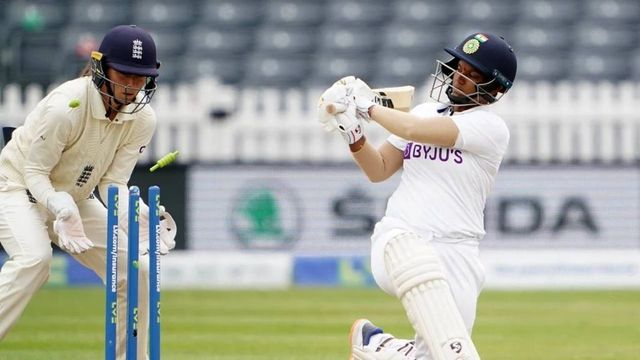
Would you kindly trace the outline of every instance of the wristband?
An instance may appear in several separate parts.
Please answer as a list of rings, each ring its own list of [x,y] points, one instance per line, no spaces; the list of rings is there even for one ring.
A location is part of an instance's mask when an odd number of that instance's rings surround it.
[[[372,112],[373,108],[377,105],[375,104],[371,105],[367,110],[367,112],[370,119],[372,115]]]
[[[355,153],[359,151],[363,148],[366,141],[366,137],[364,136],[361,137],[361,138],[352,144],[349,144],[350,151],[353,153]]]

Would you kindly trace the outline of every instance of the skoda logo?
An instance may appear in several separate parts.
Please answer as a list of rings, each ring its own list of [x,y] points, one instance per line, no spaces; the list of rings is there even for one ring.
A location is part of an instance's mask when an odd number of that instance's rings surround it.
[[[242,186],[234,198],[230,221],[231,231],[245,248],[260,249],[281,249],[291,247],[300,236],[302,225],[302,216],[299,201],[295,195],[294,191],[278,180],[254,180]]]

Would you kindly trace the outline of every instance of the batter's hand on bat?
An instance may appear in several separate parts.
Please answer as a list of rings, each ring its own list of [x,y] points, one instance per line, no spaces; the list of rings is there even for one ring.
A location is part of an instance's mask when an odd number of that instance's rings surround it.
[[[342,78],[333,84],[335,85],[338,84],[343,85],[347,87],[347,93],[355,97],[358,96],[362,96],[370,99],[374,102],[377,95],[369,86],[368,84],[361,79],[354,76],[348,76]]]
[[[344,106],[341,112],[337,113],[333,116],[338,127],[338,130],[344,139],[348,144],[352,144],[359,140],[364,134],[364,127],[360,118],[356,114],[356,106],[351,97],[349,96],[345,104],[342,102],[336,103]]]
[[[368,121],[372,121],[369,113],[370,108],[377,104],[369,98],[364,96],[355,96],[354,101],[356,108],[356,113],[359,118]]]
[[[327,113],[334,116],[338,114],[346,111],[348,107],[346,104],[338,103],[328,103],[330,104],[326,104],[325,109]]]
[[[347,95],[351,97],[355,103],[357,108],[356,115],[363,120],[370,121],[371,119],[369,115],[369,108],[379,102],[378,95],[372,90],[368,84],[361,79],[353,76],[348,76],[338,80],[335,84],[342,84],[347,87]],[[331,112],[332,109],[327,108],[327,111]],[[339,110],[340,108],[335,109]]]
[[[353,94],[353,89],[339,81],[334,84],[322,94],[318,106],[318,120],[328,132],[338,130],[348,144],[352,144],[358,140],[363,136],[363,126],[361,121],[356,115],[356,106]]]
[[[347,87],[342,84],[336,83],[325,91],[321,96],[318,103],[317,116],[318,120],[326,131],[331,132],[338,129],[338,124],[334,116],[336,114],[342,111],[345,111],[348,102],[347,91]],[[329,112],[328,113],[328,108],[333,111]]]
[[[359,140],[364,134],[364,127],[362,121],[356,114],[356,107],[355,103],[351,97],[347,96],[344,102],[333,103],[326,106],[327,114],[332,109],[333,120],[337,126],[338,130],[348,144],[352,144]],[[333,110],[331,105],[336,106]]]
[[[364,136],[364,127],[362,122],[360,118],[355,115],[355,108],[351,106],[352,112],[348,108],[346,112],[338,113],[335,117],[336,121],[338,124],[338,130],[345,140],[349,145],[353,144]]]
[[[344,101],[326,104],[325,107],[326,112],[331,115],[336,116],[339,114],[344,113],[348,110],[350,106],[355,106],[356,111],[356,115],[359,119],[367,121],[371,121],[371,118],[369,114],[369,109],[373,106],[377,104],[368,97],[362,96],[355,96],[347,95]]]

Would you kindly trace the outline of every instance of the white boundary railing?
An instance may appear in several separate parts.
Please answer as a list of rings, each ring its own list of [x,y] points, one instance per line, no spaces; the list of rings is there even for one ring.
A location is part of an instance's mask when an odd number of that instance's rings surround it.
[[[202,80],[196,83],[160,87],[153,102],[158,118],[158,129],[145,160],[151,160],[174,150],[181,150],[180,162],[215,162],[219,161],[274,162],[300,161],[311,162],[332,162],[350,160],[340,136],[323,132],[315,120],[315,109],[321,89],[240,89],[220,84],[213,80]],[[551,83],[543,82],[535,83],[519,82],[507,96],[493,107],[507,122],[511,131],[511,144],[506,160],[520,162],[614,162],[629,163],[637,161],[640,148],[640,116],[636,107],[640,102],[640,85],[631,82],[613,83],[569,82]],[[22,123],[26,115],[44,95],[42,89],[35,86],[28,87],[23,94],[18,86],[9,85],[4,87],[0,109],[0,123],[4,126],[15,126]],[[370,139],[378,145],[388,134],[376,124],[369,124],[366,131]],[[416,104],[427,96],[425,87],[416,92]],[[228,113],[227,117],[215,118],[213,113]]]

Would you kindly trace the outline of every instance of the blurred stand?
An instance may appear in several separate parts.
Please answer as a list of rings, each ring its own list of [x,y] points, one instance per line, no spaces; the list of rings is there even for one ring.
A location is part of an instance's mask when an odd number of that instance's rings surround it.
[[[193,83],[160,86],[153,101],[159,120],[156,134],[148,150],[143,156],[143,162],[150,162],[176,149],[180,150],[179,163],[281,163],[292,162],[315,163],[351,162],[348,151],[335,151],[343,146],[341,137],[321,131],[316,122],[316,103],[323,88],[306,88],[238,87],[203,78]],[[505,163],[566,163],[635,164],[638,159],[640,144],[640,117],[634,105],[640,103],[640,84],[631,81],[607,82],[564,81],[555,83],[520,81],[504,99],[492,106],[506,120],[511,131],[511,143],[505,159]],[[3,126],[16,126],[22,123],[26,115],[45,94],[41,87],[29,86],[23,91],[19,85],[7,85],[1,90],[0,117]],[[388,134],[376,124],[367,124],[367,134],[374,143],[380,144]],[[416,104],[429,96],[424,85],[417,90]]]

